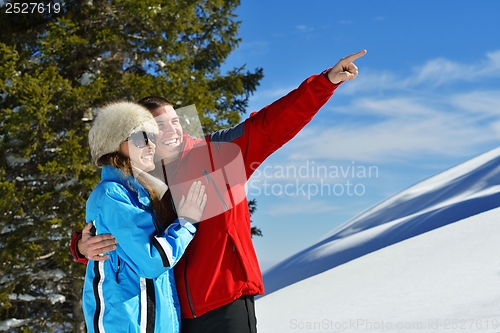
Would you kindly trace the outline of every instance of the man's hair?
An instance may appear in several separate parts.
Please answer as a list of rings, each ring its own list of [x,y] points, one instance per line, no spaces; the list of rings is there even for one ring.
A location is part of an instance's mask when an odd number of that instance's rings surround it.
[[[150,111],[165,106],[174,106],[171,102],[164,98],[159,96],[148,96],[136,102]]]

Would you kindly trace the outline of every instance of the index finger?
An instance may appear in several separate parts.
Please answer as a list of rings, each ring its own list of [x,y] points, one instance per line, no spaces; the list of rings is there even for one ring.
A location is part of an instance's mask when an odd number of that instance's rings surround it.
[[[103,242],[110,240],[115,240],[114,236],[111,234],[102,234],[100,235],[99,235],[89,238],[88,242],[89,244],[93,244]]]
[[[358,52],[350,55],[344,58],[344,60],[350,63],[355,61],[357,59],[365,55],[367,52],[366,50],[362,50]]]

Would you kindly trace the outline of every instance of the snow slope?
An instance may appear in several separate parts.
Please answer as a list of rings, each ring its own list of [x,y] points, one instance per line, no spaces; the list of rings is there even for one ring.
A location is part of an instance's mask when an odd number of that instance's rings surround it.
[[[256,305],[259,333],[305,332],[500,332],[500,240],[500,209],[494,209],[384,248],[284,288],[257,300]]]
[[[383,248],[407,239],[467,218],[500,206],[500,147],[490,151],[417,184],[395,195],[365,211],[334,230],[315,244],[274,266],[264,273],[266,296],[282,288]]]

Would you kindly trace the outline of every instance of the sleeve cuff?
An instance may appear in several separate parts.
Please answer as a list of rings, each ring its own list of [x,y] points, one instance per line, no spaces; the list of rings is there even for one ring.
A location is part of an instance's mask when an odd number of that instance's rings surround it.
[[[79,252],[78,249],[77,245],[82,236],[82,231],[78,229],[72,237],[70,246],[70,250],[74,261],[86,264],[88,263],[88,259]]]
[[[197,230],[197,225],[196,227],[197,221],[194,220],[188,217],[179,217],[178,219],[179,223],[181,226],[186,228],[191,234],[195,234]]]

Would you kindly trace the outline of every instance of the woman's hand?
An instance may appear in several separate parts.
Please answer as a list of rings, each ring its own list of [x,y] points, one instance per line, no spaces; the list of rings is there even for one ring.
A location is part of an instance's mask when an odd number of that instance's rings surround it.
[[[205,208],[207,201],[207,195],[205,192],[205,186],[199,181],[195,181],[191,186],[186,197],[183,195],[180,201],[179,206],[177,210],[177,215],[180,217],[186,217],[198,223],[200,220]]]

